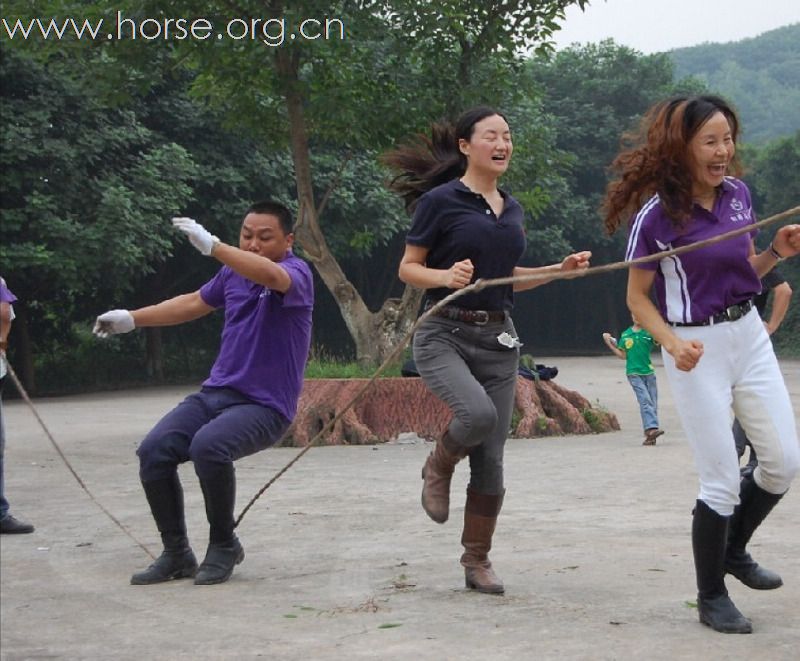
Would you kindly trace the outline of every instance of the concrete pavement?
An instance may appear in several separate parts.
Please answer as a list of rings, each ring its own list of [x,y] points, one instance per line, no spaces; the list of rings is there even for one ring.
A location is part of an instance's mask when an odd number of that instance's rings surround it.
[[[380,446],[314,448],[271,487],[248,513],[238,531],[247,555],[227,584],[195,587],[189,580],[154,586],[129,586],[129,574],[148,565],[150,558],[91,501],[62,463],[23,401],[6,402],[6,492],[16,515],[37,525],[32,535],[0,537],[0,657],[4,659],[397,659],[797,659],[800,646],[800,493],[792,489],[753,540],[751,550],[761,563],[782,573],[785,587],[771,592],[753,592],[729,577],[727,586],[740,609],[753,620],[755,632],[750,636],[720,635],[697,623],[689,531],[697,485],[694,467],[659,365],[662,427],[667,431],[655,447],[643,447],[637,406],[620,361],[613,357],[536,359],[559,368],[558,381],[617,413],[623,430],[614,434],[508,441],[506,460],[507,494],[491,557],[508,590],[500,597],[466,592],[459,557],[466,470],[460,466],[454,481],[452,519],[442,526],[430,522],[419,507],[420,468],[430,447],[421,441],[395,442]],[[36,400],[36,405],[65,454],[98,501],[155,554],[160,546],[137,477],[136,445],[158,418],[193,388],[180,387]],[[298,452],[289,448],[269,450],[238,463],[239,511],[253,494]],[[207,530],[200,491],[191,466],[181,468],[191,540],[198,555],[203,555]],[[800,361],[783,362],[795,408],[800,414]]]

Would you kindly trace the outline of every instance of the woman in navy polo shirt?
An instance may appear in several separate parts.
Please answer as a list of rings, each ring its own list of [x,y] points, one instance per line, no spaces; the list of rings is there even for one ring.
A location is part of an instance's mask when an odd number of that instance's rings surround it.
[[[461,558],[468,588],[489,593],[502,593],[505,588],[492,569],[488,554],[505,491],[503,481],[503,448],[511,420],[520,346],[510,315],[514,290],[534,288],[546,279],[514,286],[492,287],[462,297],[423,324],[415,335],[413,348],[416,365],[427,386],[452,408],[454,417],[423,467],[422,507],[433,520],[442,524],[448,519],[450,481],[457,462],[469,455],[471,472],[466,501],[462,541],[465,551]],[[475,280],[588,267],[590,252],[571,254],[559,264],[538,268],[523,268],[516,266],[525,249],[524,211],[516,200],[496,186],[498,178],[507,170],[513,147],[507,119],[495,110],[484,106],[466,111],[454,125],[433,125],[432,136],[387,154],[384,161],[398,173],[392,184],[414,214],[399,272],[400,280],[426,290],[426,308]]]
[[[640,265],[629,270],[627,299],[630,310],[661,344],[664,364],[685,433],[693,450],[701,486],[693,516],[692,539],[698,589],[699,621],[723,633],[750,633],[751,622],[739,612],[727,594],[723,576],[728,572],[753,589],[774,589],[783,583],[778,575],[759,566],[744,549],[752,534],[787,490],[800,465],[800,456],[792,405],[770,341],[751,299],[760,292],[760,278],[779,261],[800,253],[800,225],[779,228],[769,248],[757,254],[753,242],[753,232],[683,254]],[[645,117],[637,143],[620,153],[613,164],[621,177],[610,184],[605,201],[607,231],[612,234],[633,210],[626,259],[632,259],[701,241],[755,222],[750,193],[743,182],[729,175],[740,171],[734,152],[739,122],[727,102],[715,96],[675,97],[652,108]],[[738,459],[730,425],[732,407],[762,461],[752,476],[740,481]],[[654,287],[656,304],[649,297]]]

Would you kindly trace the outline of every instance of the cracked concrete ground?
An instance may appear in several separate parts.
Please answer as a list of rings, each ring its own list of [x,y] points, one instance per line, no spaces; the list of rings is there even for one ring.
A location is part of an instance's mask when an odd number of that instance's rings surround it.
[[[0,657],[5,660],[40,659],[478,659],[796,659],[800,643],[800,493],[792,489],[755,536],[750,548],[759,561],[782,574],[785,584],[779,591],[755,592],[729,578],[728,587],[738,607],[754,621],[752,636],[720,635],[697,623],[689,530],[697,485],[694,467],[659,363],[662,426],[667,432],[654,447],[643,447],[638,410],[621,361],[610,357],[543,358],[542,363],[559,366],[558,381],[617,413],[623,430],[611,434],[508,441],[506,463],[507,494],[490,557],[507,587],[504,597],[466,592],[459,560],[466,470],[461,465],[454,479],[452,519],[442,526],[428,520],[419,506],[420,468],[430,447],[409,437],[380,446],[314,448],[271,487],[245,516],[239,531],[247,556],[227,584],[197,587],[187,580],[152,586],[129,586],[129,575],[151,560],[87,495],[64,466],[23,401],[6,401],[6,491],[14,514],[37,525],[34,534],[0,538]],[[58,443],[95,498],[148,548],[157,553],[158,539],[137,479],[136,445],[158,418],[194,388],[173,387],[37,400],[36,405]],[[272,449],[238,463],[239,509],[297,453],[297,449]],[[190,536],[197,554],[203,555],[207,530],[200,491],[190,465],[180,470],[185,485]],[[781,363],[797,413],[800,408],[800,361]]]

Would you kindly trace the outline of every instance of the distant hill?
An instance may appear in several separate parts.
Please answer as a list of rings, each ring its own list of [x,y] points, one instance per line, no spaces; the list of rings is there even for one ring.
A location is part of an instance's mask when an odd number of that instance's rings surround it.
[[[742,142],[759,145],[776,138],[792,135],[800,129],[800,22],[763,33],[757,37],[729,43],[707,43],[692,47],[677,49],[667,53],[674,63],[676,79],[693,76],[703,81],[713,93],[720,94],[733,103],[740,115],[743,126]]]

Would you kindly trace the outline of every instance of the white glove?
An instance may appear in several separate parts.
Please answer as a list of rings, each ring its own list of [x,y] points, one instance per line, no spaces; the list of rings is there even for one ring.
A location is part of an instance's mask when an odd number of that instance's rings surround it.
[[[125,333],[132,331],[135,327],[134,319],[129,311],[120,309],[109,311],[97,317],[93,332],[97,337],[105,338],[111,335]]]
[[[193,219],[185,217],[173,217],[172,222],[173,226],[186,234],[192,245],[204,255],[209,256],[212,252],[215,245],[220,242],[219,238],[213,235]]]

